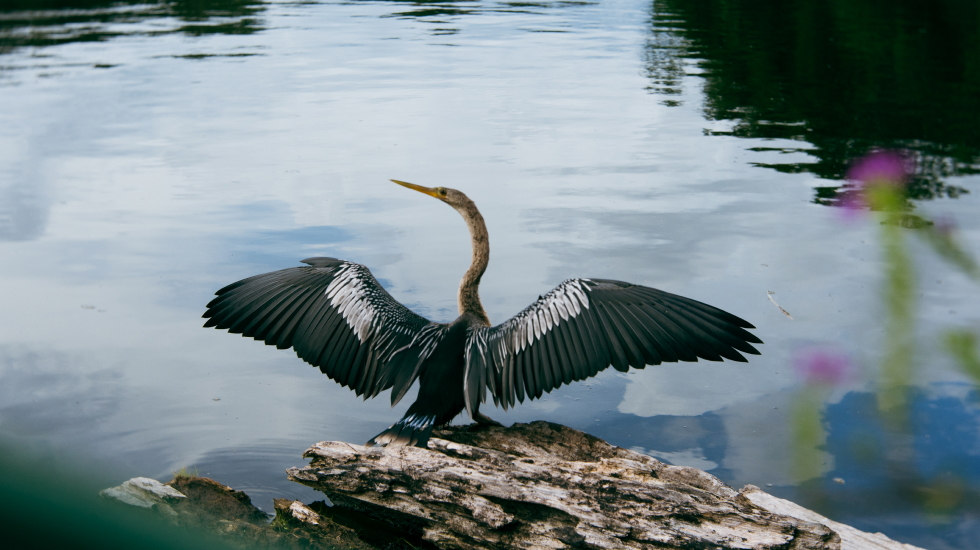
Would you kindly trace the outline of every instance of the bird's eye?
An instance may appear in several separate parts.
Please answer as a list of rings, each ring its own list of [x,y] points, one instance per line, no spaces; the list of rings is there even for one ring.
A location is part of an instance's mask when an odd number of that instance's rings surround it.
[[[447,194],[446,190],[444,188],[440,188],[438,191],[439,195],[445,197]]]

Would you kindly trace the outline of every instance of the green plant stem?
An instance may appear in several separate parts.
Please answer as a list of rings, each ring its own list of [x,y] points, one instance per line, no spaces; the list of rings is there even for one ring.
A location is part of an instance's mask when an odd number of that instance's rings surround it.
[[[884,224],[880,226],[886,269],[886,278],[884,292],[887,311],[886,327],[886,348],[881,373],[881,383],[879,404],[880,410],[898,424],[903,424],[907,413],[907,389],[911,382],[913,369],[914,347],[915,274],[909,255],[902,228],[896,225]]]
[[[980,358],[977,351],[977,336],[967,330],[950,330],[945,335],[944,341],[948,350],[957,360],[964,372],[970,376],[978,386],[980,384]]]
[[[818,477],[822,474],[822,456],[819,450],[825,440],[825,434],[821,419],[821,411],[826,393],[823,388],[815,387],[805,387],[800,392],[792,410],[793,429],[793,449],[794,453],[793,470],[793,477],[798,483]]]

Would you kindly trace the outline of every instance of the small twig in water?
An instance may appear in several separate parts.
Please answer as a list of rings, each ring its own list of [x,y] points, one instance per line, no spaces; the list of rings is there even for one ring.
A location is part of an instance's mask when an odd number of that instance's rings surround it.
[[[771,297],[775,293],[772,291],[767,291],[767,295],[770,301],[784,314],[791,320],[794,318]]]

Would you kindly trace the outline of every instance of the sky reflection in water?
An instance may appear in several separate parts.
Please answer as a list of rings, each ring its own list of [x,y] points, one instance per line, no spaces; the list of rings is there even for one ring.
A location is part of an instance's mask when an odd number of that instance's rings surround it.
[[[119,475],[165,476],[185,465],[249,492],[267,509],[274,494],[312,499],[281,473],[315,440],[364,441],[398,418],[413,398],[390,410],[385,396],[363,403],[293,355],[201,327],[200,313],[215,289],[245,276],[288,267],[309,256],[328,255],[365,263],[397,299],[435,321],[455,318],[455,290],[469,260],[469,242],[458,213],[388,182],[389,178],[461,188],[480,206],[491,233],[492,259],[480,292],[492,321],[501,322],[567,277],[596,276],[647,284],[719,306],[753,322],[765,344],[748,365],[725,363],[662,365],[624,375],[612,371],[493,417],[506,423],[548,418],[673,462],[707,468],[737,488],[747,482],[806,499],[791,476],[789,412],[799,384],[791,361],[800,347],[834,345],[870,372],[881,347],[878,244],[873,224],[844,226],[821,201],[832,197],[845,160],[870,144],[895,145],[896,135],[862,133],[785,90],[786,73],[773,72],[774,83],[740,79],[739,58],[719,55],[717,25],[698,11],[668,2],[650,3],[625,0],[601,3],[381,2],[300,4],[247,2],[75,3],[0,12],[0,278],[6,291],[0,326],[0,432],[37,451],[73,448],[112,465]],[[925,423],[967,435],[921,445],[914,465],[921,476],[955,475],[968,481],[967,497],[939,523],[926,521],[902,494],[893,509],[879,506],[890,480],[864,467],[848,438],[878,428],[862,419],[872,377],[858,375],[828,397],[824,476],[811,482],[827,485],[829,515],[930,548],[966,548],[980,528],[966,519],[975,508],[977,397],[935,341],[944,326],[977,326],[980,297],[975,286],[918,249],[923,366],[916,408]],[[979,239],[975,136],[954,130],[920,135],[922,155],[955,167],[923,178],[972,192],[918,203],[919,214],[952,216],[973,252]],[[760,105],[750,92],[773,86],[795,105]],[[795,317],[791,322],[767,299],[767,290]],[[859,102],[840,109],[866,112]],[[815,91],[829,102],[834,91]]]

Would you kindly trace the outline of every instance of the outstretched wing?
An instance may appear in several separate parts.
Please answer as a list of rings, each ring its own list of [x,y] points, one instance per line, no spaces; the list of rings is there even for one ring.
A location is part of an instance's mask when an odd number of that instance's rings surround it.
[[[727,359],[746,362],[741,353],[760,354],[750,343],[763,343],[745,328],[756,328],[738,317],[700,302],[651,288],[617,281],[597,279],[571,279],[564,282],[511,319],[497,326],[470,330],[466,351],[466,404],[471,415],[475,405],[485,401],[488,387],[495,403],[506,408],[525,398],[533,399],[562,385],[591,377],[611,365],[620,371],[668,362]]]
[[[256,339],[281,349],[292,347],[300,358],[317,367],[330,378],[369,398],[392,386],[396,380],[411,385],[418,373],[418,354],[409,351],[415,338],[427,327],[435,324],[414,313],[391,297],[364,266],[332,258],[311,258],[302,261],[310,267],[295,267],[247,278],[222,288],[207,306],[205,327],[213,327]]]

